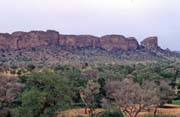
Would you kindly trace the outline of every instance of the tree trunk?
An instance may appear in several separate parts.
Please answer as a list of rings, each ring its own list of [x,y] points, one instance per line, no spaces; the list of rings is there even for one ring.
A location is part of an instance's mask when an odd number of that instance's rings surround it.
[[[85,108],[85,114],[88,114],[87,109],[87,105]]]
[[[158,107],[155,107],[154,112],[154,117],[155,117],[157,113]]]

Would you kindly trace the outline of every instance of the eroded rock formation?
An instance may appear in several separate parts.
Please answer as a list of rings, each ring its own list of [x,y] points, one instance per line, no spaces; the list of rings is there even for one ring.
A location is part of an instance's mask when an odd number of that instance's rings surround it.
[[[94,36],[88,35],[60,35],[59,41],[59,45],[62,46],[66,47],[67,48],[98,48],[99,46],[99,38]]]
[[[142,46],[149,50],[158,50],[159,46],[158,45],[158,38],[156,37],[149,37],[145,39],[144,39],[141,43]]]
[[[102,37],[101,36],[100,43],[100,47],[108,51],[117,50],[136,50],[138,46],[138,43],[136,39],[134,38],[127,38],[121,35],[107,35]]]
[[[55,45],[67,48],[101,48],[108,51],[119,50],[134,50],[138,49],[139,45],[137,41],[134,37],[131,37],[127,38],[121,35],[106,35],[99,38],[94,36],[88,35],[67,35],[59,34],[59,32],[51,30],[47,30],[46,32],[44,31],[40,31],[20,32],[15,32],[11,34],[5,33],[0,33],[0,49],[6,50],[10,50],[25,49],[39,47],[44,46]],[[150,37],[141,42],[141,43],[144,48],[151,50],[157,50],[158,46],[157,37]]]

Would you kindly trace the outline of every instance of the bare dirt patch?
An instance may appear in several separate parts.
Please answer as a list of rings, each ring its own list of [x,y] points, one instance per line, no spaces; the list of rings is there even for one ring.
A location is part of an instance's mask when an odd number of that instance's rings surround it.
[[[165,108],[158,108],[157,114],[164,115],[175,115],[179,117],[180,117],[180,106],[178,105],[167,104],[166,103]],[[85,117],[89,117],[87,116],[89,115],[85,114],[84,108],[76,108],[78,109],[73,109],[67,110],[58,115],[57,117],[70,117],[74,116],[81,115]],[[142,112],[138,115],[140,116],[147,115],[151,115],[154,113],[152,112]],[[98,113],[103,111],[103,109],[96,109],[95,113]]]

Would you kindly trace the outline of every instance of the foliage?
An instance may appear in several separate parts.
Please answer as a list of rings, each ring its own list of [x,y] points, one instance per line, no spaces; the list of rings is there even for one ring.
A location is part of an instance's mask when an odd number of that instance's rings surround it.
[[[75,117],[84,117],[81,115],[75,115],[77,116],[72,116]]]
[[[27,70],[30,71],[31,71],[37,67],[35,65],[31,63],[32,64],[28,64],[27,66]]]
[[[22,103],[21,106],[18,107],[12,111],[12,116],[17,117],[25,116],[26,117],[31,117],[36,116],[37,112],[38,114],[41,108],[42,110],[45,100],[47,99],[45,98],[46,96],[47,95],[45,91],[43,92],[39,91],[36,87],[33,87],[29,90],[27,90],[22,93],[21,98]]]
[[[34,73],[26,82],[26,88],[22,93],[20,96],[20,98],[21,104],[14,109],[13,110],[13,115],[19,117],[17,116],[27,115],[27,117],[32,117],[30,116],[36,117],[47,116],[51,116],[60,111],[62,111],[67,108],[70,104],[71,100],[71,91],[68,86],[68,82],[63,78],[52,72],[44,72],[40,73]]]
[[[160,105],[167,103],[168,100],[171,99],[172,94],[169,92],[171,92],[171,88],[170,87],[166,82],[162,81],[158,81],[157,85],[153,82],[148,81],[143,83],[143,85],[141,86],[137,83],[136,83],[131,79],[125,79],[121,81],[112,81],[108,83],[107,84],[105,87],[106,92],[109,99],[114,100],[115,104],[125,113],[126,113],[131,117],[137,117],[138,113],[142,111],[140,110],[147,108],[147,109],[154,108],[155,108],[154,115],[156,115],[157,107]]]
[[[172,104],[180,105],[180,100],[172,100]]]
[[[80,90],[80,94],[81,98],[85,105],[85,113],[87,113],[87,108],[91,109],[89,111],[90,116],[91,115],[95,114],[93,113],[95,108],[95,102],[94,104],[95,100],[95,95],[99,93],[99,91],[100,85],[98,83],[91,80],[89,80],[86,87]]]
[[[174,100],[180,100],[180,62],[164,61],[157,61],[159,62],[144,63],[138,62],[134,63],[120,64],[96,64],[88,63],[80,65],[70,65],[62,64],[52,65],[49,63],[42,62],[40,63],[30,63],[32,62],[21,64],[13,63],[13,62],[8,65],[4,64],[0,65],[0,69],[2,73],[7,73],[11,72],[10,76],[11,75],[19,75],[19,80],[11,82],[11,80],[1,79],[3,83],[0,84],[8,84],[8,86],[5,85],[5,89],[16,87],[17,84],[23,86],[21,90],[10,92],[12,91],[8,91],[8,95],[14,96],[9,101],[3,102],[2,106],[5,107],[11,108],[14,116],[26,115],[33,116],[50,116],[63,110],[67,108],[81,107],[85,105],[86,107],[91,109],[90,113],[93,113],[94,108],[98,108],[105,107],[111,113],[114,109],[121,108],[126,104],[134,107],[133,103],[145,105],[139,107],[148,109],[153,108],[157,108],[158,106],[168,102],[178,103],[178,101],[171,101]],[[79,95],[79,91],[83,91],[83,95]],[[4,80],[7,80],[6,83],[4,83]],[[0,86],[1,90],[3,86]],[[43,106],[47,104],[49,106]],[[39,73],[36,71],[41,71]],[[1,94],[5,92],[2,91]],[[0,98],[2,99],[2,95]]]
[[[17,95],[22,89],[23,85],[19,83],[18,84],[18,79],[15,77],[8,77],[0,76],[0,85],[1,83],[0,88],[0,108],[3,108],[9,106],[7,105],[11,105],[9,104],[14,101]]]
[[[124,117],[124,116],[121,111],[118,110],[114,110],[112,111],[107,110],[98,114],[98,117]]]

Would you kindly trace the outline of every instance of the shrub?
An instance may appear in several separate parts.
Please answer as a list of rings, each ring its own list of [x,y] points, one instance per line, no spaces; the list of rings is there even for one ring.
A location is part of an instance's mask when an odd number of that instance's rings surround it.
[[[11,75],[12,74],[16,74],[16,71],[14,70],[10,70]]]
[[[172,104],[180,105],[180,100],[172,100]]]
[[[81,115],[75,115],[77,116],[72,116],[75,117],[84,117]]]
[[[30,71],[31,71],[36,68],[35,65],[31,64],[28,64],[27,66],[27,70]]]

